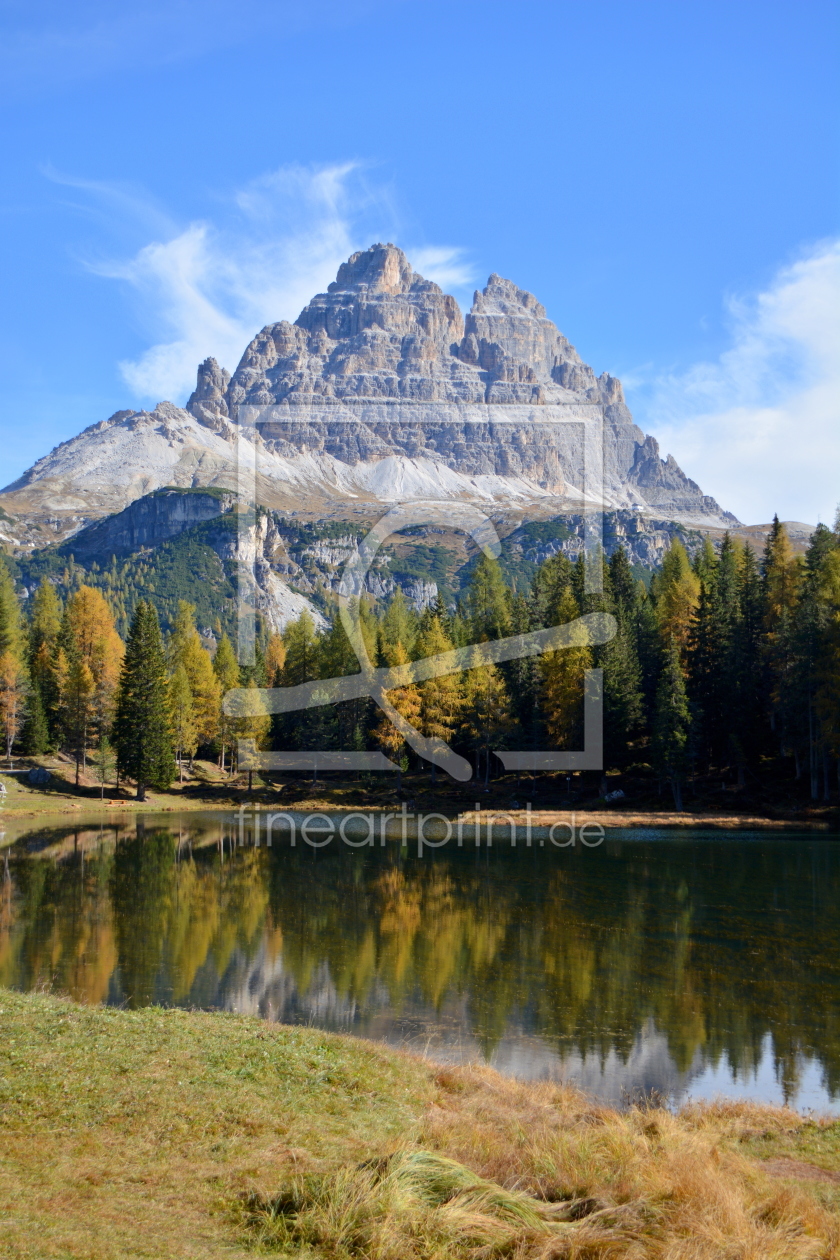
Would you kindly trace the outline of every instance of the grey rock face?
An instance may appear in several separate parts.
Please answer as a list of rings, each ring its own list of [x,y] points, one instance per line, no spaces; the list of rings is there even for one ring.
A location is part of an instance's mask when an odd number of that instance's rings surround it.
[[[233,418],[257,417],[266,447],[287,458],[306,452],[323,453],[352,466],[395,455],[440,462],[468,476],[521,477],[552,494],[579,498],[584,482],[582,421],[602,416],[605,434],[604,481],[608,504],[722,519],[728,516],[689,479],[670,456],[663,462],[655,439],[641,433],[627,408],[620,382],[606,374],[597,377],[531,294],[493,273],[464,321],[455,299],[413,271],[407,258],[396,246],[379,244],[354,255],[339,268],[336,281],[310,302],[293,324],[284,321],[265,327],[251,342],[231,379],[212,359],[203,363],[188,409],[208,427],[224,426]]]
[[[225,395],[230,383],[230,373],[219,365],[213,357],[204,360],[198,367],[196,389],[190,397],[187,406],[194,416],[216,432],[224,431],[223,419],[228,415]]]
[[[599,497],[586,475],[585,438],[595,420],[603,426],[604,507],[714,529],[738,524],[681,471],[633,422],[618,379],[595,374],[551,321],[535,297],[494,273],[463,319],[455,299],[415,272],[403,253],[392,245],[376,245],[349,258],[325,293],[316,295],[295,321],[270,324],[252,340],[232,377],[213,358],[203,361],[187,410],[162,401],[151,411],[120,411],[56,447],[0,493],[0,543],[23,553],[62,542],[162,487],[234,487],[242,436],[255,441],[259,502],[268,508],[314,520],[348,510],[356,514],[391,503],[463,500],[542,516],[580,511],[587,492]],[[108,546],[131,547],[139,540],[126,520]],[[100,546],[94,534],[78,544]],[[258,420],[256,435],[243,429]]]
[[[159,491],[136,500],[120,513],[88,526],[63,545],[63,551],[72,553],[78,561],[107,560],[113,555],[120,557],[133,553],[142,547],[153,547],[183,532],[192,525],[215,518],[230,509],[236,501],[235,493],[178,490],[173,488]]]

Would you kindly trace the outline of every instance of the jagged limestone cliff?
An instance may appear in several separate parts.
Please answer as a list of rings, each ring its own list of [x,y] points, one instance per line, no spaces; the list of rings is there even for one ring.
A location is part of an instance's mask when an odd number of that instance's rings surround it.
[[[326,293],[315,296],[293,325],[285,321],[266,327],[252,340],[232,378],[211,359],[200,366],[197,388],[187,405],[192,414],[220,433],[229,419],[253,413],[271,452],[290,459],[303,452],[332,457],[351,468],[388,459],[443,466],[469,478],[513,478],[517,492],[580,499],[584,480],[582,423],[604,419],[604,487],[608,505],[720,520],[726,514],[685,475],[671,457],[661,460],[657,443],[634,424],[619,382],[605,373],[597,378],[533,296],[494,273],[464,321],[454,299],[413,271],[404,254],[392,245],[377,245],[350,258]]]
[[[603,499],[605,507],[712,529],[736,523],[635,425],[618,381],[606,374],[596,377],[532,295],[494,273],[464,319],[454,298],[413,271],[405,255],[393,245],[376,245],[343,263],[327,293],[315,296],[293,324],[284,320],[263,329],[250,344],[232,377],[211,358],[199,367],[197,387],[184,409],[164,401],[152,411],[121,411],[58,447],[0,494],[0,541],[23,553],[59,541],[161,487],[233,487],[239,437],[258,468],[257,498],[268,507],[304,518],[373,514],[381,505],[399,501],[455,498],[542,517],[580,509],[587,488],[582,435],[594,416],[603,426]]]

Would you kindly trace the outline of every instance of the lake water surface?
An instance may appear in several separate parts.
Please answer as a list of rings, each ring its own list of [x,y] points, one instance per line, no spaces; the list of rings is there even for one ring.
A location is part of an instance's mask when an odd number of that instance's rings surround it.
[[[840,840],[768,833],[613,831],[599,847],[554,847],[536,832],[530,846],[498,833],[491,848],[472,837],[418,855],[413,840],[351,847],[357,832],[316,849],[278,830],[269,849],[233,816],[186,814],[57,826],[6,837],[0,880],[0,984],[23,989],[48,987],[83,1001],[139,1006],[156,1003],[236,1011],[370,1037],[449,1061],[482,1059],[517,1077],[569,1079],[614,1104],[656,1090],[673,1100],[729,1094],[840,1113]]]

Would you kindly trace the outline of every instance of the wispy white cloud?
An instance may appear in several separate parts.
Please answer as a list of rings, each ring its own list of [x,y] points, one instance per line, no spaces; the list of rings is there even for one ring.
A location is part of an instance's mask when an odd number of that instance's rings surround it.
[[[730,299],[731,345],[716,361],[699,363],[686,372],[656,378],[645,411],[645,423],[704,490],[745,521],[756,523],[769,520],[773,514],[809,523],[832,519],[840,496],[840,240],[821,243],[796,262],[780,270],[766,291],[749,298]]]
[[[351,164],[321,168],[287,167],[253,182],[233,197],[238,212],[222,227],[209,222],[194,222],[168,240],[149,243],[128,261],[95,265],[100,275],[129,282],[140,299],[149,325],[157,325],[167,338],[151,346],[140,358],[119,364],[127,383],[139,398],[182,400],[194,385],[196,364],[210,354],[232,370],[249,340],[262,325],[284,318],[293,320],[315,291],[323,290],[335,275],[338,264],[355,248],[354,222],[369,197],[352,181],[357,169]]]
[[[437,247],[431,246],[408,251],[408,255],[415,271],[447,290],[462,288],[471,285],[475,282],[474,267],[463,257],[465,250],[455,247]]]
[[[315,292],[323,291],[334,278],[338,267],[355,249],[365,248],[376,240],[397,238],[388,188],[370,185],[360,164],[350,162],[322,167],[288,166],[255,179],[220,206],[216,221],[195,222],[149,243],[128,260],[88,261],[88,266],[100,275],[127,283],[155,340],[142,355],[119,366],[137,401],[184,400],[194,386],[196,365],[210,354],[232,371],[249,341],[264,324],[282,319],[294,320]],[[471,277],[459,248],[429,247],[409,254],[414,268],[447,287],[462,285]],[[126,207],[127,190],[75,182],[143,222],[145,209]]]
[[[162,205],[145,190],[127,182],[88,179],[63,172],[50,163],[43,163],[39,169],[42,175],[57,185],[78,191],[82,196],[66,202],[76,211],[110,230],[116,227],[139,230],[159,236],[170,236],[178,231],[177,224]]]

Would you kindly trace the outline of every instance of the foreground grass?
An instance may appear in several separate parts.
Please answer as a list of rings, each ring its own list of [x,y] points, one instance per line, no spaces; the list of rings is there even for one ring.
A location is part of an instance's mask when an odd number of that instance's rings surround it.
[[[678,1115],[640,1108],[621,1114],[596,1106],[571,1088],[516,1083],[486,1069],[442,1069],[364,1042],[233,1016],[155,1009],[135,1011],[82,1007],[51,996],[0,992],[0,1255],[17,1258],[240,1257],[262,1254],[377,1260],[513,1257],[539,1260],[666,1257],[670,1260],[799,1260],[840,1256],[840,1124],[806,1121],[789,1111],[734,1104],[688,1108]]]

